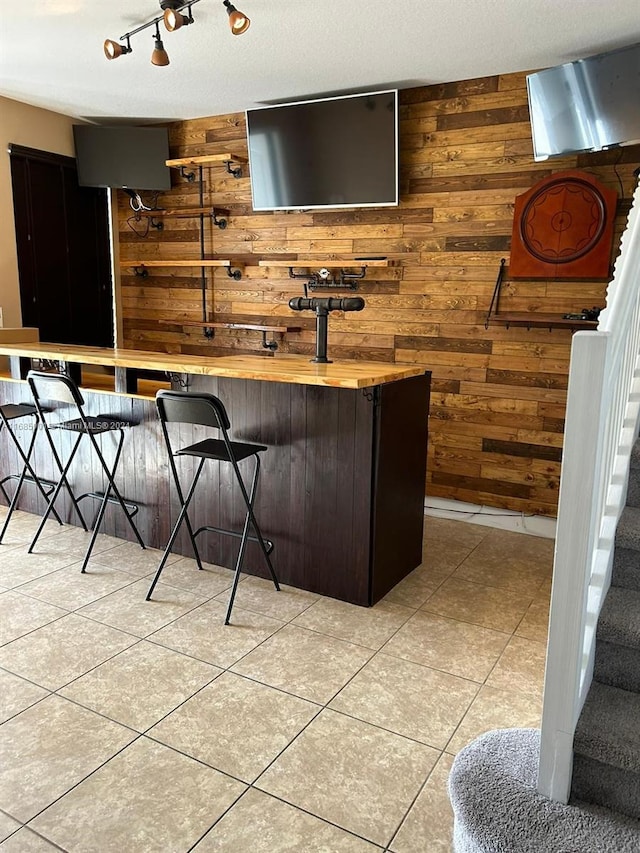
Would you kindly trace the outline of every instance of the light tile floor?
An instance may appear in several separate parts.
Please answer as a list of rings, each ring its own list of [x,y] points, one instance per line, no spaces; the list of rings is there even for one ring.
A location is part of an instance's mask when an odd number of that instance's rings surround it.
[[[452,818],[445,787],[456,751],[486,729],[539,724],[553,546],[551,541],[460,522],[426,518],[423,563],[371,610],[289,588],[277,594],[269,582],[245,575],[240,585],[231,627],[222,625],[232,572],[211,565],[199,573],[192,560],[173,557],[151,603],[143,599],[159,555],[102,535],[86,575],[78,571],[86,533],[51,523],[33,556],[25,551],[37,517],[18,513],[7,544],[0,548],[0,853],[65,850],[74,853],[178,853],[182,851],[236,853],[446,853],[451,850]]]

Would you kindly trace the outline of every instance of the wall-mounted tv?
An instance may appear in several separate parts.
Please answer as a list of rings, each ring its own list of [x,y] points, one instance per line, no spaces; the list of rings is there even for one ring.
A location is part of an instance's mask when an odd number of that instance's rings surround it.
[[[535,161],[574,152],[595,151],[640,142],[640,43],[625,48],[594,56],[535,73],[527,76],[528,95],[534,148]]]
[[[170,169],[165,165],[169,155],[168,130],[164,127],[73,125],[73,129],[79,182],[80,186],[105,187],[124,187],[136,190],[166,190],[171,188]]]
[[[272,210],[382,206],[398,206],[398,90],[390,90],[313,100],[246,110],[253,209]]]

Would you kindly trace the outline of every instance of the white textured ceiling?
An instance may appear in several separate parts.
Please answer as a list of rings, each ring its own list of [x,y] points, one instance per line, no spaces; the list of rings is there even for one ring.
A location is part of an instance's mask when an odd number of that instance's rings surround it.
[[[234,0],[253,22],[242,36],[231,36],[223,0],[201,0],[192,8],[196,24],[162,36],[172,63],[166,67],[151,66],[152,28],[132,37],[133,54],[108,62],[101,47],[105,38],[116,38],[160,14],[159,0],[24,0],[14,3],[3,0],[0,12],[0,95],[70,115],[107,122],[111,119],[182,119],[237,112],[260,103],[287,100],[311,95],[429,84],[552,66],[640,41],[640,0],[391,0]]]

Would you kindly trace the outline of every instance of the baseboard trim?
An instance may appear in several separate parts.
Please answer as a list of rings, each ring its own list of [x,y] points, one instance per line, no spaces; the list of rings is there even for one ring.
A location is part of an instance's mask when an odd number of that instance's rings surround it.
[[[434,497],[425,497],[425,515],[435,517],[461,521],[531,535],[554,539],[556,534],[556,519],[537,515],[527,515],[523,513],[487,506]]]

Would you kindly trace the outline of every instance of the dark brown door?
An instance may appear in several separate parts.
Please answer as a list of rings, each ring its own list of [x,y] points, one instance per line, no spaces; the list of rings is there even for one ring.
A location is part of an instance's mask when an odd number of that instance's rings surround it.
[[[12,145],[10,149],[15,222],[23,325],[39,327],[42,341],[98,346],[113,346],[112,293],[108,222],[107,190],[83,187],[78,184],[75,159]]]

